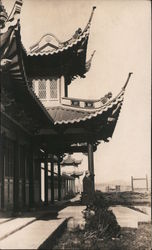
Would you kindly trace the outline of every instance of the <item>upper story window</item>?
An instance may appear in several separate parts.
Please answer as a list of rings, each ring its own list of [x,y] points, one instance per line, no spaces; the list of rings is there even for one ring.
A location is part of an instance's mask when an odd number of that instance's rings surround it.
[[[50,99],[57,99],[58,98],[57,85],[57,79],[53,78],[51,79],[50,80]]]
[[[46,82],[43,78],[43,80],[39,80],[38,83],[38,97],[41,99],[46,99]]]
[[[50,78],[38,79],[33,79],[32,82],[32,86],[33,90],[35,93],[39,98],[41,100],[45,102],[54,101],[58,101],[59,99],[59,82],[57,78],[55,77],[48,77]]]

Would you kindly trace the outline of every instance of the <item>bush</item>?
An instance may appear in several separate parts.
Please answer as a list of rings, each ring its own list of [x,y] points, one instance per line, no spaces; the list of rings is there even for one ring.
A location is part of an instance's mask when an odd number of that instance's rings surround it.
[[[84,214],[86,220],[86,224],[85,229],[86,230],[85,237],[86,239],[93,238],[91,239],[103,238],[107,238],[118,237],[118,236],[120,232],[120,227],[117,222],[116,218],[112,211],[108,210],[109,206],[109,202],[108,201],[100,191],[96,191],[94,197],[93,201],[93,205],[89,208],[88,208]]]
[[[96,191],[94,195],[93,202],[93,206],[96,208],[108,208],[110,204],[109,205],[109,201],[104,195],[101,191]]]

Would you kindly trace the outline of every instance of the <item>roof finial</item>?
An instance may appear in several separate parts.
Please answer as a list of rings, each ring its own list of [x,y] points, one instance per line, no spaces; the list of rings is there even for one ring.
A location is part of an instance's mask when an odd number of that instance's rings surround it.
[[[13,7],[11,12],[8,18],[8,21],[13,21],[11,20],[15,18],[16,20],[16,16],[17,18],[18,19],[17,15],[18,16],[19,15],[20,15],[22,4],[23,6],[23,0],[16,0]]]
[[[84,30],[85,31],[89,28],[93,17],[94,12],[96,8],[96,6],[93,6],[91,14],[88,22]]]
[[[124,90],[125,90],[128,84],[130,78],[133,73],[134,72],[129,72],[127,80],[123,88],[121,89]]]

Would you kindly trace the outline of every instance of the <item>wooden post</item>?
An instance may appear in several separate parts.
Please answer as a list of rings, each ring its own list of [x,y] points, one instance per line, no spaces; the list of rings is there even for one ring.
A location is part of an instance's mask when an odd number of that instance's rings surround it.
[[[39,159],[38,161],[39,175],[39,202],[41,202],[41,162]]]
[[[34,166],[33,151],[33,146],[31,146],[30,150],[29,154],[30,152],[29,163],[29,204],[30,208],[33,208],[34,206]]]
[[[26,161],[26,157],[25,146],[23,146],[23,167],[22,165],[23,169],[23,176],[22,191],[22,195],[23,207],[25,207],[26,203],[26,186],[24,185],[26,185],[25,181],[26,183],[25,177],[25,173]]]
[[[60,159],[58,161],[58,201],[62,200],[61,199],[61,172]]]
[[[54,203],[54,163],[55,162],[51,161],[51,202]]]
[[[45,182],[45,203],[47,206],[48,202],[48,155],[49,154],[45,153],[45,157],[44,168]]]
[[[132,191],[134,191],[133,182],[133,176],[131,176],[131,187]]]
[[[94,179],[94,165],[93,150],[93,144],[89,142],[88,143],[88,169],[92,178],[93,184],[93,192],[95,190]]]
[[[13,211],[16,212],[19,210],[19,148],[18,141],[15,141],[14,144],[14,162],[13,177]]]
[[[0,200],[1,198],[0,204],[1,204],[0,208],[3,209],[4,209],[4,166],[5,162],[4,157],[4,147],[5,149],[4,141],[5,139],[3,135],[1,135],[0,138],[0,189],[1,191],[0,196],[1,194]]]
[[[146,174],[146,189],[148,192],[148,176]]]

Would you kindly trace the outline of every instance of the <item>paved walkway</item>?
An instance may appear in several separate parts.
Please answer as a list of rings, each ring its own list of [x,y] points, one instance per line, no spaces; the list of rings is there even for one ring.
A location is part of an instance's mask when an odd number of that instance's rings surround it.
[[[0,242],[0,249],[37,249],[53,234],[56,229],[63,224],[65,220],[63,217],[62,219],[58,219],[54,220],[50,219],[46,220],[37,220],[24,228],[11,235],[5,239],[1,241]]]
[[[71,231],[75,229],[77,227],[81,228],[82,229],[84,228],[85,222],[85,218],[84,220],[82,211],[87,207],[85,206],[70,206],[64,209],[59,212],[58,218],[70,218],[70,220],[68,220],[67,227],[69,231]]]
[[[51,250],[51,243],[54,238],[56,233],[64,226],[68,223],[69,230],[73,230],[77,226],[83,227],[84,221],[82,212],[85,206],[70,206],[61,210],[56,214],[50,210],[51,211],[42,211],[39,213],[31,213],[37,216],[33,216],[14,218],[0,218],[0,249],[36,249],[40,248],[44,249],[44,248],[48,243]],[[69,217],[71,219],[68,221]]]
[[[125,227],[138,228],[138,223],[141,222],[149,222],[151,218],[150,219],[150,215],[145,214],[134,210],[127,207],[121,206],[116,206],[114,207],[110,207],[111,211],[112,210],[116,217],[118,223],[121,227]]]

